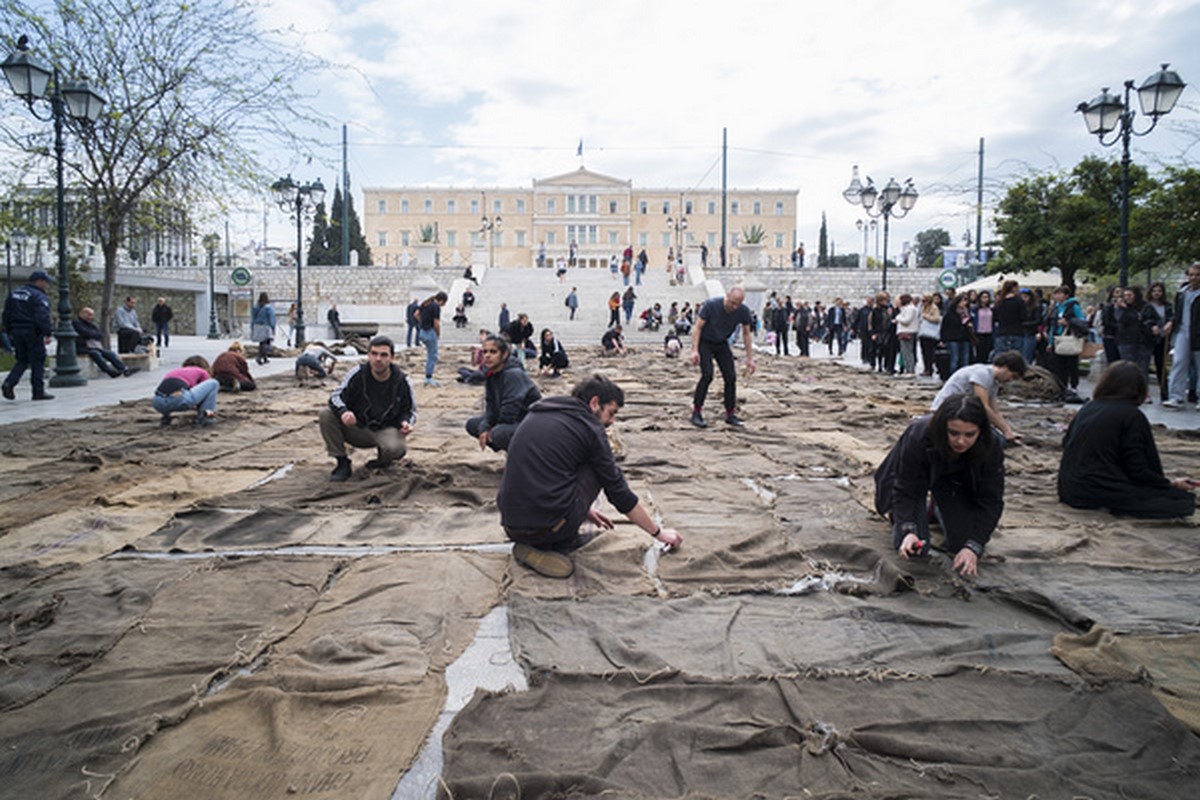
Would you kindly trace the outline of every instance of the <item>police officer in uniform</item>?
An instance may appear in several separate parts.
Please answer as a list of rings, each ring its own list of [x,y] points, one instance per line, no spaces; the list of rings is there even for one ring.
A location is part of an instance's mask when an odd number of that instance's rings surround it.
[[[15,365],[0,387],[4,398],[15,400],[14,388],[29,367],[33,400],[49,400],[54,398],[45,392],[44,377],[46,346],[50,341],[53,327],[50,309],[50,302],[46,292],[53,283],[47,272],[36,270],[30,276],[26,285],[12,291],[6,301],[3,312],[3,327],[12,341],[16,358]]]

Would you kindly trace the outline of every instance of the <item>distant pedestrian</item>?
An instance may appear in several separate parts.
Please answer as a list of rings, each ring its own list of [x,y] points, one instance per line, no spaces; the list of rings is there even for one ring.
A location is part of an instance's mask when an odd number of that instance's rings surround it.
[[[636,297],[632,286],[626,289],[622,298],[622,304],[625,314],[625,321],[626,325],[630,324],[634,312]]]
[[[25,286],[13,290],[7,297],[3,312],[3,327],[13,346],[16,358],[14,366],[2,384],[2,395],[9,400],[15,399],[14,389],[25,371],[29,369],[33,400],[48,400],[54,397],[45,392],[44,379],[44,367],[46,355],[46,346],[50,341],[53,328],[49,300],[46,293],[52,283],[48,274],[37,269],[30,276]]]
[[[440,291],[421,303],[418,310],[419,320],[419,339],[426,349],[425,376],[425,385],[435,387],[439,385],[433,376],[436,365],[438,361],[440,332],[440,315],[441,309],[448,300],[448,295],[444,292]]]
[[[286,322],[288,327],[287,338],[286,340],[288,347],[292,347],[296,328],[298,321],[298,312],[296,303],[291,303],[286,316]]]
[[[621,293],[615,290],[611,295],[608,301],[609,318],[608,325],[610,327],[620,324]]]
[[[269,360],[269,355],[276,325],[276,316],[268,295],[265,291],[260,293],[257,304],[252,311],[252,336],[259,346],[256,364],[266,364]]]
[[[327,313],[327,321],[331,329],[332,335],[334,339],[342,339],[340,324],[340,314],[336,303],[331,303],[331,307]]]
[[[173,317],[173,312],[164,297],[158,297],[151,315],[155,327],[156,347],[161,348],[169,347],[170,335],[170,322]]]
[[[406,308],[406,323],[407,327],[406,344],[407,349],[413,347],[414,338],[416,338],[419,331],[419,320],[418,313],[420,305],[418,298],[414,296]]]
[[[573,287],[571,291],[565,299],[565,305],[569,310],[569,319],[574,321],[579,302],[577,291],[577,287]]]
[[[500,305],[500,309],[498,319],[498,330],[502,331],[510,325],[510,313],[506,304],[502,302]]]

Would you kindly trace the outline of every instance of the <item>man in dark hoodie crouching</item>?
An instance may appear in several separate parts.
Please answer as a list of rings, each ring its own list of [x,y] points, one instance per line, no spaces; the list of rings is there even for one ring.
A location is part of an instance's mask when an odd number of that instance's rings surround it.
[[[683,539],[676,530],[659,526],[631,490],[616,463],[605,432],[625,402],[622,389],[598,373],[580,382],[568,397],[548,397],[533,404],[512,439],[497,500],[505,533],[514,542],[513,555],[517,561],[547,577],[566,578],[574,572],[574,563],[567,554],[586,544],[595,534],[579,532],[584,521],[603,529],[612,529],[613,521],[592,507],[602,489],[611,504],[652,537],[670,548],[678,547]]]

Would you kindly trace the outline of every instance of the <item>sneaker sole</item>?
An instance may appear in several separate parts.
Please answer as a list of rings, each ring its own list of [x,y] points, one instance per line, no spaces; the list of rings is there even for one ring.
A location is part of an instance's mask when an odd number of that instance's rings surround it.
[[[574,563],[570,558],[562,554],[554,552],[539,550],[523,543],[518,543],[513,546],[512,552],[515,560],[538,573],[546,577],[557,579],[565,579],[574,573]]]

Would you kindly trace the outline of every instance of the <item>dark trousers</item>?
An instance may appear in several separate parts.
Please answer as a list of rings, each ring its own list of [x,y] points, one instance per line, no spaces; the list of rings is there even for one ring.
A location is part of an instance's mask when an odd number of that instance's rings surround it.
[[[111,376],[121,375],[126,371],[127,367],[113,351],[96,348],[87,350],[87,354],[97,365],[100,369]]]
[[[491,435],[489,445],[490,449],[497,452],[506,450],[516,430],[518,423],[500,423],[489,428]],[[466,425],[466,430],[473,438],[477,439],[482,431],[486,417],[481,415],[468,418]]]
[[[804,329],[798,329],[795,331],[796,339],[796,344],[800,356],[810,356],[810,339],[809,332]]]
[[[130,328],[120,328],[117,333],[118,345],[118,353],[133,353],[142,340],[142,336],[141,332]]]
[[[28,367],[30,374],[30,380],[33,396],[37,397],[45,394],[44,376],[46,353],[44,338],[35,330],[14,330],[10,336],[15,355],[15,362],[14,366],[4,381],[5,386],[16,387]]]
[[[732,351],[728,341],[714,342],[708,341],[702,338],[699,343],[699,349],[701,376],[694,393],[694,408],[701,408],[705,401],[709,386],[714,378],[713,361],[715,359],[720,369],[724,383],[724,406],[727,413],[732,413],[736,406],[736,373]]]
[[[775,349],[776,355],[779,355],[781,350],[783,355],[790,355],[788,348],[788,332],[786,328],[774,330],[775,336]]]
[[[524,530],[505,527],[505,532],[509,539],[515,542],[527,544],[538,549],[568,552],[577,548],[580,527],[587,518],[588,512],[599,494],[601,486],[598,476],[588,464],[582,464],[574,476],[575,494],[572,506],[564,511],[561,519],[549,528],[538,530]]]
[[[170,334],[169,327],[169,322],[155,322],[156,334],[156,347],[169,347]]]
[[[1165,400],[1169,397],[1167,376],[1167,372],[1165,368],[1166,338],[1159,338],[1155,343],[1152,350],[1153,370],[1159,384],[1161,400]]]
[[[1052,354],[1052,364],[1054,373],[1062,383],[1065,390],[1073,390],[1077,388],[1079,383],[1079,355],[1072,356]]]
[[[923,372],[925,376],[931,376],[934,374],[935,362],[934,351],[937,349],[938,339],[924,336],[920,336],[918,340],[919,342],[923,367]]]

